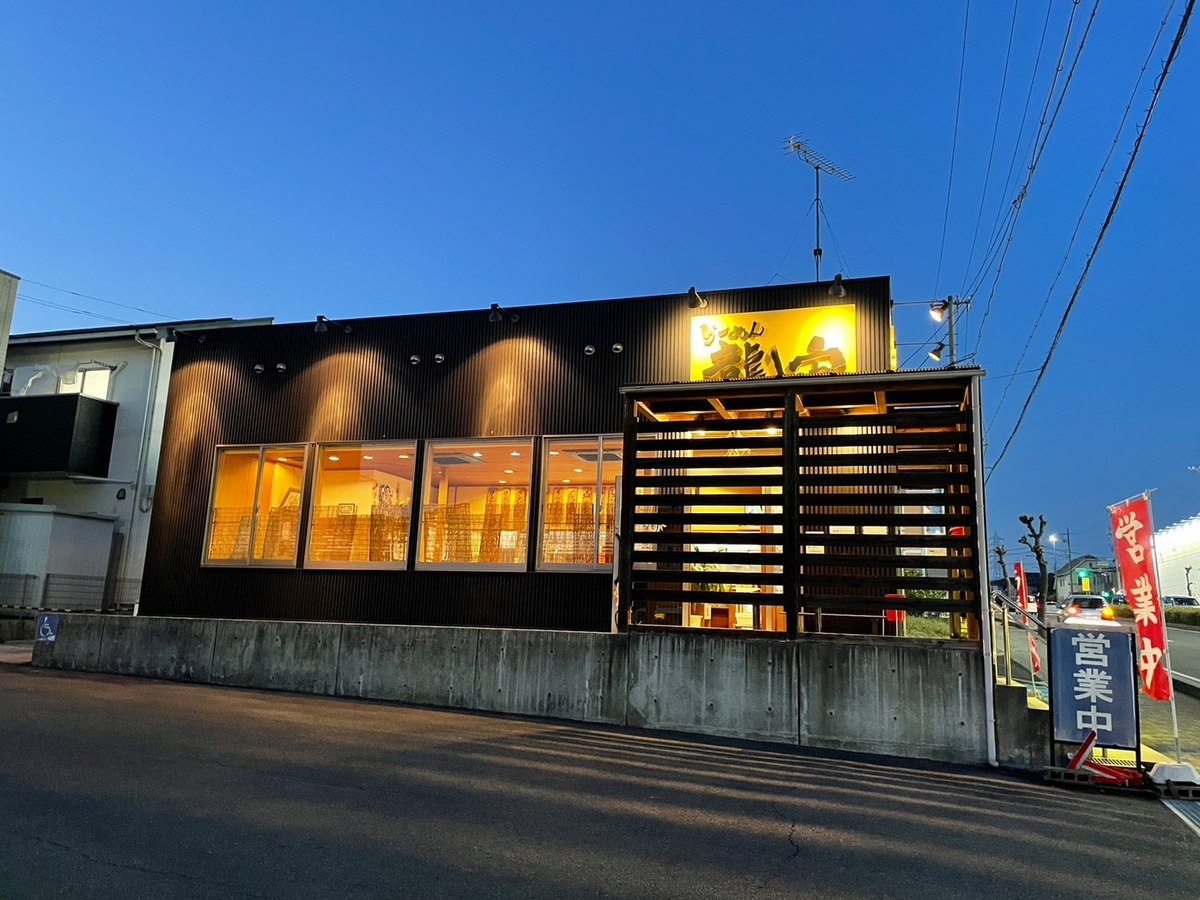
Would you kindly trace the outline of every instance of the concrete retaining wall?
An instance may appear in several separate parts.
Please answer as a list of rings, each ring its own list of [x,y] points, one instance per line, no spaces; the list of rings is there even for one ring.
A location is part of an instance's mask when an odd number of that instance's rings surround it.
[[[969,644],[898,639],[868,640],[857,638],[820,637],[798,641],[800,696],[799,741],[801,745],[955,761],[984,761],[987,757],[987,721],[984,692],[992,687],[985,682],[980,649]]]
[[[964,643],[816,636],[795,641],[735,638],[724,634],[648,632],[620,634],[232,620],[207,620],[63,614],[56,642],[35,644],[34,665],[468,709],[671,730],[856,751],[977,763],[987,762],[983,667],[980,648]]]
[[[639,727],[674,730],[796,744],[797,731],[797,691],[795,646],[785,641],[763,639],[745,640],[717,639],[703,633],[667,633],[637,632],[629,634],[629,670],[627,723]]]

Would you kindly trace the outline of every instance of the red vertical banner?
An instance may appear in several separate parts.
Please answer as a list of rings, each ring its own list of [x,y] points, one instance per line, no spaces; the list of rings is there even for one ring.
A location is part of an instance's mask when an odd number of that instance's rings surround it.
[[[1143,692],[1158,700],[1169,700],[1172,696],[1171,679],[1165,663],[1166,647],[1165,624],[1151,540],[1151,522],[1148,498],[1144,495],[1109,508],[1117,560],[1128,603],[1133,610],[1138,639],[1137,662]]]
[[[1014,573],[1017,586],[1018,602],[1022,610],[1028,610],[1030,602],[1026,577],[1022,562],[1014,562]],[[1034,674],[1040,673],[1042,668],[1041,659],[1037,649],[1036,642],[1033,632],[1027,631],[1031,669]],[[1029,622],[1026,618],[1023,623],[1028,627]]]

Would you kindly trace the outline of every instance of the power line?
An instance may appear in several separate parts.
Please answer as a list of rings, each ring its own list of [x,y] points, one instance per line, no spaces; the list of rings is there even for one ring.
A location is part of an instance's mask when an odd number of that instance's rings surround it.
[[[1152,59],[1171,16],[1176,0],[1170,0],[1167,9],[1156,33],[1151,47],[1140,69],[1127,103],[1120,118],[1116,131],[1085,201],[1069,240],[1067,247],[1017,361],[1015,365],[1019,367],[1025,358],[1046,311],[1053,293],[1069,259],[1075,242],[1096,191],[1118,145],[1130,112],[1149,64]],[[1011,375],[984,433],[993,426],[1005,401],[1012,383]]]
[[[1003,249],[993,280],[972,351],[977,352],[1008,253],[1011,247],[1022,206],[1035,171],[1051,134],[1085,45],[1099,5],[1100,0],[1094,0],[1092,9],[1050,118],[1047,123],[1046,112],[1053,95],[1053,82],[1034,141],[1036,147],[1031,158],[1026,179],[1019,192],[1010,222]],[[1073,0],[1077,6],[1079,0]],[[1062,58],[1060,54],[1059,69]]]
[[[989,186],[994,154],[1001,118],[1017,18],[1019,0],[1014,0],[1013,14],[1009,33],[1002,77],[989,153],[974,232],[962,280],[964,285],[967,280],[973,259]]]
[[[1028,119],[1029,109],[1037,79],[1046,38],[1054,5],[1053,0],[1048,0],[1046,12],[1036,54],[1013,148],[1003,188],[1000,193],[1001,199],[991,229],[991,234],[977,273],[969,282],[965,282],[959,294],[965,296],[972,292],[967,290],[968,284],[981,283],[984,274],[990,266],[990,260],[999,248],[999,240],[1005,229],[1004,223],[1012,212],[1012,205],[1006,199],[1012,186],[1013,175],[1022,144],[1022,139]]]
[[[1142,142],[1161,94],[1161,90],[1184,37],[1196,0],[1189,0],[1170,51],[1155,85],[1149,105],[1134,142],[1130,155],[1107,212],[1075,287],[1064,311],[1053,339],[1012,431],[1005,442],[998,456],[985,477],[985,484],[1005,456],[1021,425],[1064,332],[1066,324],[1100,246],[1114,216],[1140,150]]]
[[[125,320],[66,305],[48,301],[25,294],[18,293],[17,298],[37,305],[87,316],[124,324]]]
[[[170,314],[148,309],[141,307],[109,300],[29,279],[24,279],[25,283],[47,288],[81,298],[136,311],[143,312],[158,317],[168,319],[179,318]]]
[[[970,0],[967,0],[964,19],[964,24],[960,63],[951,154],[943,225],[940,244],[937,271],[935,277],[935,287],[933,291],[933,296],[937,297],[940,286],[940,276],[943,262],[954,175],[958,132],[960,117],[962,91],[964,79],[970,7]]]

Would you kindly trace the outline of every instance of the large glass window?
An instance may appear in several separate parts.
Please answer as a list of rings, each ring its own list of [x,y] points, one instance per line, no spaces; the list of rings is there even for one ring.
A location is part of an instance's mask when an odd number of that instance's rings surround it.
[[[212,564],[295,564],[306,455],[304,446],[257,446],[218,449],[206,544],[205,562]]]
[[[370,565],[402,564],[406,561],[413,492],[415,445],[411,444],[351,444],[325,445],[318,448],[306,563],[316,567],[353,567]]]
[[[615,522],[615,495],[616,479],[621,470],[621,436],[546,439],[545,445],[543,502],[541,520],[540,562],[543,566],[608,567],[612,565]]]
[[[505,441],[439,441],[426,444],[418,563],[448,565],[461,564],[512,567],[524,566],[527,552],[528,513],[532,440]]]

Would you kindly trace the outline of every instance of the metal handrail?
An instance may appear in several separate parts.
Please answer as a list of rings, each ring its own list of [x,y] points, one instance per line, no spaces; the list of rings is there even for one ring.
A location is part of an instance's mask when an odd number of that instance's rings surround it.
[[[1047,639],[1049,630],[1045,622],[1034,614],[1022,608],[1019,603],[1011,598],[1003,591],[997,588],[993,588],[991,594],[992,602],[1002,608],[1006,607],[1011,611],[1020,615],[1022,619],[1018,620],[1018,624],[1027,631],[1034,631],[1040,638]],[[1027,622],[1032,622],[1032,628]]]

